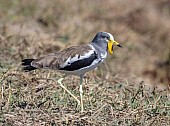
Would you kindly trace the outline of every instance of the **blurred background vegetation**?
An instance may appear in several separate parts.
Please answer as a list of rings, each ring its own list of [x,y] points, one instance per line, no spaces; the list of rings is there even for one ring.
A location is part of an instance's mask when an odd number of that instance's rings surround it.
[[[114,53],[112,56],[108,56],[107,61],[100,67],[101,71],[100,72],[96,72],[98,77],[109,79],[116,77],[124,78],[124,80],[133,80],[136,84],[142,81],[146,84],[148,84],[153,87],[161,87],[161,89],[168,89],[170,85],[170,0],[83,0],[49,0],[51,1],[43,0],[0,0],[0,76],[4,77],[4,73],[11,69],[15,69],[19,67],[21,59],[31,57],[36,58],[36,57],[60,50],[68,46],[84,44],[90,42],[97,32],[102,31],[109,32],[114,35],[116,41],[117,41],[123,45],[122,49],[114,47]]]
[[[135,77],[145,81],[150,84],[161,84],[168,85],[170,82],[170,23],[170,4],[169,0],[149,0],[151,1],[144,0],[140,1],[130,0],[122,1],[124,0],[109,0],[105,1],[99,0],[89,1],[73,0],[75,1],[68,0],[64,1],[60,0],[42,1],[44,0],[29,0],[31,1],[23,0],[6,0],[8,1],[0,0],[0,23],[1,47],[0,45],[1,53],[1,65],[11,62],[17,64],[18,64],[21,59],[29,56],[34,57],[44,54],[57,51],[63,48],[73,45],[77,45],[90,42],[96,33],[100,31],[106,31],[112,33],[117,41],[119,41],[124,47],[123,49],[115,50],[114,56],[110,56],[107,64],[109,68],[111,75],[119,74],[120,76],[127,77]]]

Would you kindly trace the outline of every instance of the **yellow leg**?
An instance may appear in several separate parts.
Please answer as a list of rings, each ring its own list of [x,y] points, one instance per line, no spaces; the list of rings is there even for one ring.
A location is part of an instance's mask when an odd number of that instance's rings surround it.
[[[80,102],[81,108],[81,112],[85,111],[84,110],[83,103],[83,90],[82,86],[83,80],[83,76],[80,76],[80,100],[81,98]]]
[[[62,80],[65,78],[61,78],[58,80],[57,81],[63,89],[73,97],[78,103],[78,105],[80,105],[80,101],[77,99],[78,98],[74,96],[62,83]]]

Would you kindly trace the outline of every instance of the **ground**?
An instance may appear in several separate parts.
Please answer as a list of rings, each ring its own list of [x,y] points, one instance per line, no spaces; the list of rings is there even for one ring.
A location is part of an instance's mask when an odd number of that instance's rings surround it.
[[[49,1],[41,0],[21,0],[5,0],[0,0],[0,110],[0,125],[4,126],[9,125],[22,126],[26,125],[30,126],[49,125],[53,126],[58,125],[152,125],[170,125],[170,98],[169,94],[170,78],[170,0],[142,0],[138,1],[134,0],[92,0],[81,1],[79,0],[53,0]],[[20,64],[23,58],[34,58],[63,49],[72,45],[78,45],[88,43],[92,40],[95,34],[100,31],[107,31],[114,35],[115,40],[123,45],[122,49],[114,47],[114,54],[108,56],[106,62],[97,69],[86,74],[83,85],[84,93],[85,112],[80,114],[80,107],[74,99],[70,96],[57,84],[56,80],[63,76],[62,74],[49,70],[39,70],[28,73],[23,72]],[[79,98],[79,78],[74,76],[67,76],[63,82],[66,87],[75,95]]]

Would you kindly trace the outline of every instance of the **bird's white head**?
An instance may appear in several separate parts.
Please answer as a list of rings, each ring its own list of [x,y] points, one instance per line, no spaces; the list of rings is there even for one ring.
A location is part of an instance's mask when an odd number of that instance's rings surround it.
[[[113,46],[115,45],[119,47],[123,47],[116,41],[115,42],[113,35],[107,32],[98,32],[93,40],[93,42],[97,43],[101,45],[102,45],[101,42],[101,40],[103,44],[103,42],[107,44],[107,49],[111,55],[112,53],[113,55]]]
[[[113,35],[107,32],[103,32],[109,36],[106,41],[108,42],[108,50],[110,54],[113,54],[113,46],[115,45],[119,47],[123,47],[116,41],[115,42]]]

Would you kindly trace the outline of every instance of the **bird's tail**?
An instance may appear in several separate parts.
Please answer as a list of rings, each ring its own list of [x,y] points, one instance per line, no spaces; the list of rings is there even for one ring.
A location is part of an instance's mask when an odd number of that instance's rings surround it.
[[[23,69],[26,73],[27,72],[37,69],[38,68],[36,68],[32,66],[31,67],[31,62],[35,59],[23,59],[22,62]]]

